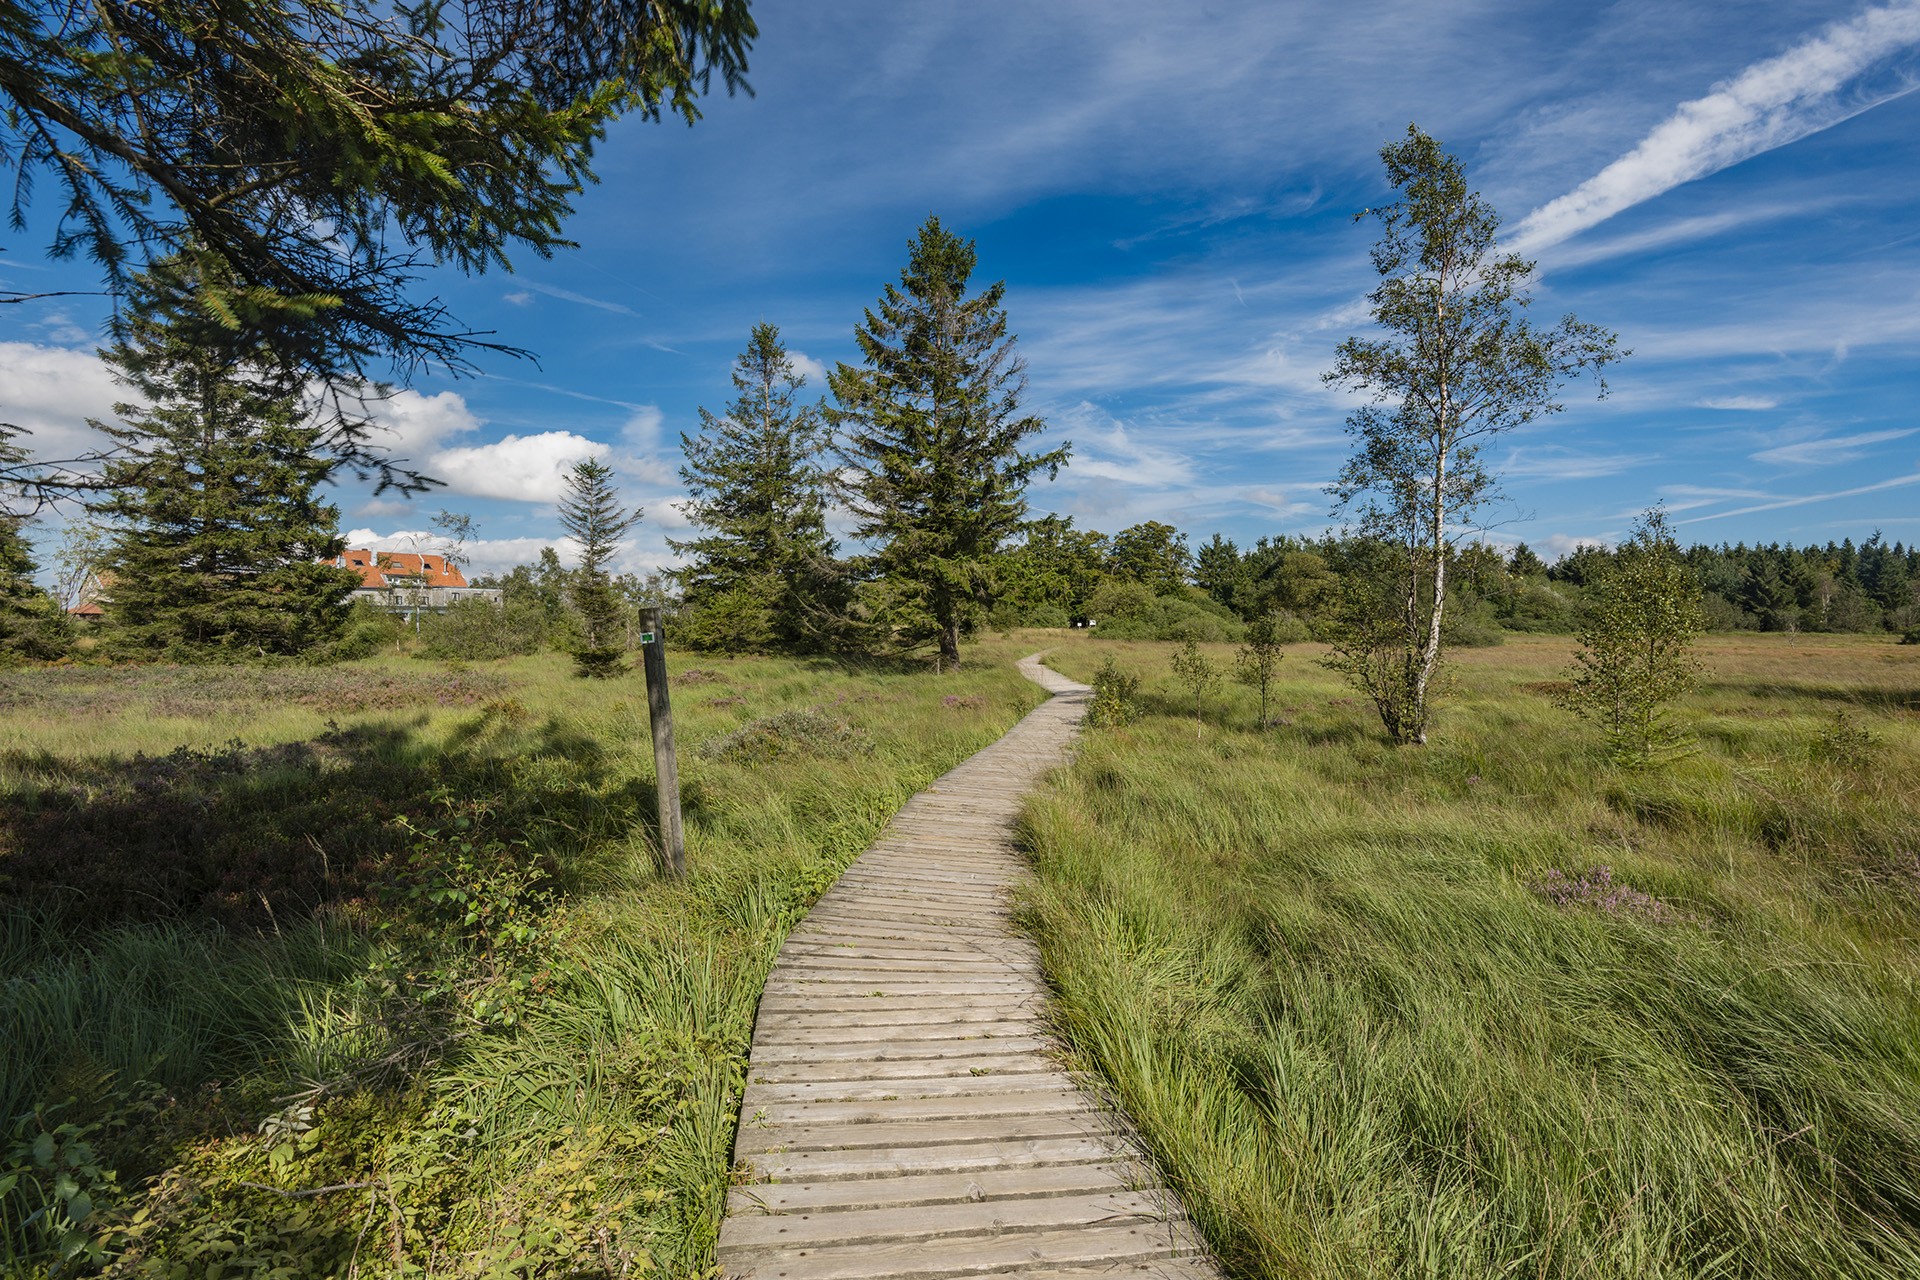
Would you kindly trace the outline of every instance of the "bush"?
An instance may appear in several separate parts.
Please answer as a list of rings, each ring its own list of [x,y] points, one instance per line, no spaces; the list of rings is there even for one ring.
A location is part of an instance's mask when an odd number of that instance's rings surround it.
[[[752,721],[725,735],[708,741],[700,747],[701,756],[743,763],[762,763],[784,756],[798,754],[832,758],[846,758],[871,753],[874,744],[869,736],[860,729],[815,707],[786,711]]]
[[[546,641],[548,628],[544,611],[530,602],[510,600],[499,606],[481,598],[456,601],[444,612],[422,618],[420,628],[422,656],[436,659],[473,661],[524,655],[538,651]]]
[[[349,610],[339,635],[332,641],[315,649],[308,655],[310,660],[322,663],[346,662],[370,657],[398,641],[401,633],[401,619],[399,615],[380,610],[363,600],[356,600]]]
[[[1094,727],[1115,728],[1130,722],[1137,713],[1136,700],[1140,682],[1138,677],[1121,671],[1109,653],[1092,678],[1093,695],[1087,715],[1088,723]]]

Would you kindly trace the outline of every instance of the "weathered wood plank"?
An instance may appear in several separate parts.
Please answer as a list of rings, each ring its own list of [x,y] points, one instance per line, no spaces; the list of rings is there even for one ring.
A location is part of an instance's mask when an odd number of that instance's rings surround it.
[[[734,1188],[729,1192],[728,1213],[745,1216],[939,1204],[960,1201],[1001,1200],[1131,1189],[1138,1185],[1141,1169],[1131,1164],[1073,1164],[1003,1171],[986,1170],[957,1174],[931,1174],[807,1183],[763,1184]]]
[[[849,1246],[749,1252],[727,1264],[744,1280],[942,1280],[1039,1265],[1137,1261],[1180,1256],[1192,1249],[1164,1224],[1142,1222],[1128,1225],[1067,1227],[1041,1231],[986,1234],[939,1242],[917,1240],[895,1243],[866,1242]]]

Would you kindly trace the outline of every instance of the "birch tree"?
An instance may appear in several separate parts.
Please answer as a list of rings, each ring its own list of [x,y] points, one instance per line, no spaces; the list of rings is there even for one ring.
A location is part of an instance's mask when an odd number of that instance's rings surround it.
[[[1625,355],[1612,332],[1567,315],[1551,328],[1537,328],[1524,315],[1535,264],[1497,249],[1498,214],[1467,183],[1458,160],[1412,124],[1405,137],[1381,150],[1387,176],[1400,199],[1357,216],[1377,218],[1383,230],[1370,255],[1381,282],[1368,296],[1377,333],[1342,342],[1325,383],[1364,394],[1368,400],[1346,422],[1355,449],[1330,491],[1362,536],[1380,543],[1382,580],[1344,596],[1328,661],[1374,702],[1392,739],[1403,744],[1427,742],[1435,675],[1441,663],[1449,542],[1469,530],[1471,514],[1498,494],[1483,451],[1493,438],[1561,409],[1558,390],[1581,373],[1592,373],[1605,396],[1604,367]]]

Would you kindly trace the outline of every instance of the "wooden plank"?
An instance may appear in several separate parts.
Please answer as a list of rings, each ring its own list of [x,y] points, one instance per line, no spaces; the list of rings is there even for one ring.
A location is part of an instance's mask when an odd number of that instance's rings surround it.
[[[725,1254],[725,1266],[743,1280],[933,1280],[986,1275],[995,1271],[1046,1265],[1150,1260],[1178,1256],[1192,1247],[1177,1242],[1166,1225],[1142,1222],[1128,1225],[1086,1226],[968,1237],[963,1250],[957,1240],[933,1249],[924,1241],[812,1248],[779,1252],[757,1251]]]
[[[958,1095],[932,1098],[888,1098],[858,1101],[810,1101],[790,1103],[742,1103],[742,1125],[779,1126],[893,1124],[924,1120],[956,1120],[1056,1114],[1099,1114],[1092,1100],[1070,1084],[1063,1088],[1015,1093]]]
[[[743,1157],[769,1152],[846,1151],[877,1149],[900,1150],[912,1145],[947,1146],[969,1143],[997,1143],[1109,1134],[1115,1132],[1115,1123],[1100,1111],[1083,1111],[1033,1115],[996,1116],[990,1119],[927,1119],[896,1123],[831,1123],[779,1125],[756,1120],[740,1127],[738,1150]]]
[[[1014,1170],[845,1180],[815,1183],[772,1183],[735,1187],[729,1192],[728,1213],[742,1216],[938,1204],[958,1201],[999,1200],[1129,1189],[1136,1185],[1140,1170],[1131,1164],[1076,1164]]]
[[[1049,1026],[1037,1019],[994,1022],[884,1024],[879,1028],[867,1023],[835,1027],[803,1027],[774,1025],[760,1029],[756,1034],[757,1041],[769,1045],[795,1046],[882,1042],[897,1045],[931,1042],[962,1042],[972,1044],[990,1044],[997,1040],[1043,1038],[1049,1034]]]
[[[750,1065],[750,1082],[773,1084],[795,1084],[814,1081],[932,1080],[951,1077],[983,1078],[996,1074],[1024,1075],[1033,1072],[1037,1064],[1033,1055],[1025,1053],[993,1053],[973,1057],[781,1062],[753,1060]]]
[[[735,1258],[775,1247],[875,1244],[914,1240],[938,1250],[945,1237],[1164,1220],[1164,1199],[1151,1193],[1124,1190],[1109,1190],[1040,1197],[961,1200],[943,1204],[869,1208],[810,1213],[796,1211],[742,1219],[729,1230],[726,1247]]]
[[[1003,1170],[1086,1163],[1108,1163],[1129,1158],[1131,1153],[1112,1137],[1081,1136],[996,1143],[966,1143],[949,1146],[914,1146],[898,1149],[861,1149],[830,1151],[768,1152],[752,1156],[747,1163],[756,1176],[775,1181],[813,1181],[843,1178],[875,1178],[900,1174],[969,1172],[979,1170]]]
[[[754,1066],[806,1063],[833,1064],[850,1062],[876,1064],[899,1061],[922,1061],[1003,1057],[1050,1050],[1054,1044],[1049,1038],[1037,1036],[1010,1036],[990,1039],[912,1041],[861,1041],[809,1044],[766,1044],[754,1053]]]
[[[1000,1073],[900,1080],[828,1081],[804,1081],[788,1084],[753,1084],[748,1087],[741,1107],[745,1117],[761,1106],[811,1100],[844,1101],[957,1097],[1077,1088],[1071,1076],[1059,1071],[1034,1071],[1023,1073]]]

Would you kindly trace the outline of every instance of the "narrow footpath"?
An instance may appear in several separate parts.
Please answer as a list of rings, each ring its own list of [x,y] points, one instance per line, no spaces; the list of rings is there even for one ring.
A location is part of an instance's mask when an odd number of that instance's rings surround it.
[[[1034,948],[1010,926],[1008,890],[1024,871],[1011,840],[1024,793],[1069,755],[1091,690],[1041,666],[1036,655],[1019,663],[1021,673],[1055,694],[1003,736],[914,797],[789,936],[761,999],[735,1157],[752,1172],[749,1183],[732,1189],[717,1251],[722,1275],[750,1280],[835,1280],[996,1276],[1219,1280],[1181,1211],[1114,1114],[1065,1072],[1044,1020],[1046,993]]]

